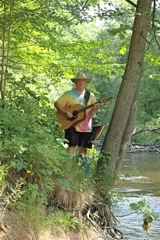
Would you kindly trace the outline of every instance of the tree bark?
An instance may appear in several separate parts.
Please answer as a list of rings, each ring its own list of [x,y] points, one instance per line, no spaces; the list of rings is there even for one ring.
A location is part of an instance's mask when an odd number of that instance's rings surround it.
[[[2,40],[1,38],[2,44],[2,49],[1,56],[2,54],[1,61],[1,68],[0,73],[1,71],[0,78],[0,93],[1,101],[0,106],[4,109],[5,101],[6,85],[8,69],[9,56],[10,50],[11,32],[12,17],[14,6],[14,1],[10,1],[9,8],[4,0],[3,6],[4,10],[3,12],[2,31]]]
[[[110,124],[103,143],[101,151],[102,154],[107,152],[111,154],[111,158],[108,165],[113,172],[117,172],[122,163],[127,150],[134,127],[135,120],[138,101],[139,90],[142,71],[143,62],[145,53],[145,47],[150,15],[151,9],[151,0],[138,0],[137,3],[133,30],[127,62],[124,74],[118,95],[113,113]],[[97,168],[97,174],[99,169],[103,169],[103,165],[105,164],[104,158],[99,157]]]

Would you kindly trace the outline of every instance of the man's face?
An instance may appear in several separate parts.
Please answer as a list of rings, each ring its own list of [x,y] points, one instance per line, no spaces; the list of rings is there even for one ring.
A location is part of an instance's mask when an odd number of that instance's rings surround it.
[[[76,86],[81,88],[85,88],[86,86],[86,81],[83,79],[80,79],[76,80]]]

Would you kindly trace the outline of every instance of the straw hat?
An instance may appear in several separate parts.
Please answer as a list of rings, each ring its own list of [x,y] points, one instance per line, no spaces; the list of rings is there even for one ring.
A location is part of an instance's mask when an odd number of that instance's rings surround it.
[[[83,72],[78,72],[77,76],[76,77],[71,79],[71,81],[75,83],[75,81],[79,79],[84,80],[88,83],[92,82],[91,81],[91,78],[87,78]]]

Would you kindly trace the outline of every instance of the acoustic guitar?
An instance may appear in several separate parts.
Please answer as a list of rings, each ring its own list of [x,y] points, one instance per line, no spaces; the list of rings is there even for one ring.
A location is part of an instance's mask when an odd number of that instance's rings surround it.
[[[64,130],[68,129],[70,127],[75,125],[80,122],[84,120],[86,116],[85,111],[90,108],[92,108],[95,104],[100,103],[100,104],[103,103],[108,102],[113,98],[111,97],[107,97],[102,100],[96,102],[85,107],[79,104],[77,104],[73,106],[66,108],[65,109],[73,114],[73,117],[69,119],[67,119],[65,115],[62,114],[57,111],[57,121],[61,124],[61,128]]]

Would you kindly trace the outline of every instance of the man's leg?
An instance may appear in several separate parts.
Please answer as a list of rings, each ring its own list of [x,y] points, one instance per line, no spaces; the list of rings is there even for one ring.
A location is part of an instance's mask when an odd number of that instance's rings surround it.
[[[79,155],[87,155],[87,149],[84,147],[80,147],[78,148],[79,150]]]
[[[68,152],[69,153],[73,155],[75,155],[77,144],[78,146],[78,134],[75,130],[74,127],[71,127],[65,130],[65,139],[69,140],[68,141],[68,144],[69,146],[67,150]]]
[[[82,161],[82,165],[85,169],[85,172],[88,173],[89,173],[89,165],[87,157],[87,150],[88,146],[89,148],[91,147],[87,144],[90,144],[88,143],[90,138],[90,133],[79,133],[79,139],[78,146],[79,152],[79,156],[81,156]]]
[[[89,173],[89,166],[87,158],[86,154],[87,156],[87,149],[84,147],[79,147],[79,158],[81,158],[82,164],[82,165],[85,169],[85,172],[88,173]]]
[[[72,147],[68,147],[67,152],[68,150],[68,153],[75,155],[76,150],[76,146],[70,146]]]

